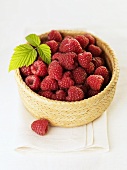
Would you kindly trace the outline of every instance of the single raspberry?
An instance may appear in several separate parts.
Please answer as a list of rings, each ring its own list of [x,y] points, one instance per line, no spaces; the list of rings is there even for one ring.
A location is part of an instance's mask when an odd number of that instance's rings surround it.
[[[78,54],[78,61],[80,65],[84,68],[90,67],[89,66],[89,64],[92,60],[92,54],[89,52],[86,52]]]
[[[50,99],[52,98],[53,92],[48,90],[47,91],[43,91],[41,89],[38,93],[39,95]]]
[[[94,73],[96,75],[101,75],[104,79],[104,84],[107,84],[109,80],[109,73],[108,69],[104,66],[101,66],[97,68]]]
[[[54,40],[58,42],[61,42],[62,41],[62,37],[59,31],[55,30],[51,30],[48,35],[48,40]]]
[[[57,91],[56,92],[56,100],[65,101],[66,97],[66,92],[63,90],[59,90]]]
[[[108,69],[104,66],[101,66],[97,68],[94,73],[96,75],[100,75],[104,78],[106,78],[109,74],[109,73]]]
[[[50,77],[54,79],[59,80],[62,78],[63,70],[62,66],[58,63],[60,62],[58,62],[55,60],[51,62],[48,67],[48,72]]]
[[[87,84],[89,85],[91,89],[96,90],[100,90],[102,85],[104,81],[104,78],[100,75],[90,75],[87,79]]]
[[[51,51],[52,54],[56,53],[58,49],[58,43],[54,40],[49,40],[51,41],[47,41],[46,44],[50,47]]]
[[[95,44],[95,39],[91,34],[87,33],[86,32],[85,37],[89,39],[89,44]]]
[[[72,71],[73,75],[73,78],[76,84],[80,84],[84,83],[87,76],[86,72],[82,67],[78,67]]]
[[[84,48],[89,44],[89,39],[83,35],[79,35],[75,36],[75,39],[79,42],[83,49]]]
[[[95,68],[96,68],[100,66],[103,66],[105,63],[103,58],[99,57],[93,57],[92,63],[93,62],[95,66]]]
[[[66,71],[65,73],[64,71],[63,77],[70,77],[72,80],[73,76],[71,71]]]
[[[68,97],[67,95],[66,100],[71,102],[72,101],[79,101],[83,99],[84,97],[84,93],[82,89],[81,91],[81,88],[75,86],[71,86],[68,90]]]
[[[75,61],[76,56],[78,56],[73,52],[63,53],[57,52],[59,53],[55,53],[52,57],[52,60],[58,60],[62,67],[63,67],[68,70],[71,70],[76,68],[77,66],[76,62]]]
[[[34,62],[31,66],[31,71],[34,75],[41,76],[46,76],[48,72],[47,71],[47,67],[45,63],[42,61],[38,60]]]
[[[87,97],[91,97],[96,95],[101,91],[99,90],[95,90],[89,89],[89,91],[87,93]]]
[[[87,65],[89,66],[84,70],[88,73],[86,74],[90,74],[89,75],[94,73],[95,69],[95,64],[94,66],[93,62],[91,62]]]
[[[51,78],[50,76],[46,76],[42,81],[40,85],[40,88],[45,91],[46,90],[57,90],[58,88],[58,84],[56,80]]]
[[[97,57],[98,56],[102,53],[102,52],[101,48],[92,44],[88,46],[88,51],[92,53],[92,55]]]
[[[25,82],[27,85],[29,87],[34,91],[38,90],[40,86],[40,78],[36,75],[30,75],[25,78]]]
[[[59,84],[60,89],[65,89],[69,88],[69,87],[74,85],[74,81],[69,77],[63,77],[62,79],[58,81],[58,86]]]
[[[43,135],[42,136],[46,134],[48,131],[48,124],[49,124],[48,120],[44,119],[42,119],[34,121],[31,125],[31,129],[36,133],[39,135]]]
[[[77,54],[82,52],[83,51],[81,45],[80,44],[76,39],[72,38],[64,38],[64,39],[61,43],[59,49],[60,52],[65,52],[63,53],[69,52],[73,52],[77,53]]]
[[[23,76],[27,76],[32,75],[31,69],[30,66],[24,66],[20,68],[21,73]]]

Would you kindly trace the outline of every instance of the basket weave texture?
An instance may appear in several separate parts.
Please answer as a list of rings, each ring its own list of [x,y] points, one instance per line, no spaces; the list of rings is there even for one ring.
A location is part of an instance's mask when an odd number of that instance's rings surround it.
[[[48,99],[44,97],[40,96],[31,90],[25,83],[22,79],[19,69],[18,68],[15,72],[15,76],[18,86],[19,93],[22,101],[26,109],[37,119],[44,118],[48,119],[50,123],[52,126],[69,127],[74,127],[84,125],[89,123],[101,116],[106,109],[107,109],[111,102],[114,96],[118,79],[119,73],[118,63],[114,53],[107,43],[104,42],[99,38],[92,34],[96,39],[96,43],[105,53],[107,63],[109,68],[112,73],[112,75],[111,79],[109,83],[105,88],[105,89],[96,95],[87,99],[81,100],[82,101],[71,102],[59,101]],[[60,30],[60,31],[63,36],[69,35],[73,36],[77,35],[81,35],[87,33],[87,32],[82,31],[64,30]],[[39,36],[42,38],[43,37],[47,37],[48,33],[43,34]]]

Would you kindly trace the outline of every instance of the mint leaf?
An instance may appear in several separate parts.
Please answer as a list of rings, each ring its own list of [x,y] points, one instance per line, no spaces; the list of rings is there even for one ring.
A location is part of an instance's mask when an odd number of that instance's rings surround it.
[[[25,38],[31,45],[35,47],[39,46],[41,42],[39,37],[35,34],[31,34],[25,37]]]
[[[9,67],[9,71],[14,70],[20,67],[24,66],[28,66],[32,64],[35,60],[37,56],[37,52],[33,47],[28,44],[25,44],[17,46],[14,50],[14,54],[13,54],[11,59],[10,62]]]
[[[37,50],[40,56],[45,63],[50,64],[51,60],[51,51],[49,46],[45,44],[41,44],[41,45],[37,47]]]

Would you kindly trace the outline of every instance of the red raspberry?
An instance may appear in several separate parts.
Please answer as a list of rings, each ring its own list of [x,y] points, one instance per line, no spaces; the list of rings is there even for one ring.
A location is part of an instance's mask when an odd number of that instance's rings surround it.
[[[26,83],[28,87],[29,87],[34,91],[38,90],[40,86],[40,78],[36,75],[30,75],[26,77],[25,80]]]
[[[71,86],[68,90],[68,97],[67,95],[66,100],[71,102],[72,101],[79,101],[83,99],[84,97],[84,93],[82,89],[81,91],[81,88],[75,86]]]
[[[84,70],[88,73],[86,74],[90,74],[89,75],[94,73],[95,67],[93,63],[94,62],[90,62],[88,65],[88,67]]]
[[[72,73],[71,71],[66,71],[65,73],[64,71],[63,77],[70,77],[72,79],[73,78]]]
[[[54,40],[49,40],[51,41],[47,41],[46,44],[50,47],[52,54],[56,53],[58,49],[58,43]]]
[[[79,42],[83,49],[84,48],[89,44],[89,39],[83,35],[79,35],[75,36],[75,39]]]
[[[89,39],[89,44],[95,44],[95,39],[91,34],[87,33],[86,32],[85,37]]]
[[[84,68],[90,67],[89,66],[89,64],[92,60],[92,54],[89,52],[86,52],[78,54],[78,61],[80,65]]]
[[[101,75],[104,79],[104,84],[107,84],[109,80],[109,73],[108,69],[104,66],[101,66],[97,68],[94,73],[96,75]]]
[[[93,57],[92,63],[93,62],[95,66],[95,68],[96,68],[100,66],[103,66],[104,64],[104,59],[100,57]]]
[[[41,76],[46,76],[47,74],[47,67],[45,63],[42,61],[38,60],[34,62],[31,66],[31,71],[34,75]]]
[[[89,85],[91,89],[96,90],[100,90],[102,85],[104,81],[104,78],[100,75],[90,75],[87,79],[87,84]]]
[[[69,87],[74,85],[74,81],[69,77],[63,77],[62,79],[58,81],[58,86],[59,84],[60,89],[64,89],[69,88]]]
[[[63,90],[59,90],[57,91],[56,92],[56,100],[65,101],[66,97],[66,92]]]
[[[34,121],[31,125],[31,129],[36,133],[39,135],[43,135],[42,136],[46,134],[48,131],[48,124],[49,124],[48,120],[44,119],[42,119]]]
[[[59,31],[55,30],[51,30],[49,34],[48,35],[48,40],[54,40],[58,42],[61,42],[62,41],[62,37]]]
[[[40,88],[45,91],[46,90],[57,90],[58,88],[58,84],[56,80],[51,78],[50,76],[46,76],[42,81],[40,85]]]
[[[52,60],[58,60],[62,67],[63,67],[68,70],[70,70],[75,69],[77,65],[75,61],[76,55],[74,52],[63,53],[57,52],[59,53],[55,53],[52,57]]]
[[[48,72],[50,77],[54,79],[59,80],[62,78],[63,70],[62,66],[58,63],[60,62],[58,62],[54,60],[54,61],[51,62],[48,67]]]
[[[24,66],[20,68],[21,73],[23,76],[27,76],[32,75],[32,73],[29,65],[28,67]]]
[[[72,38],[65,38],[61,43],[59,49],[60,52],[65,52],[63,53],[69,52],[73,52],[77,53],[77,54],[82,52],[83,51],[81,45],[80,44],[76,39]]]
[[[97,57],[98,56],[102,53],[102,52],[101,48],[92,44],[88,46],[88,51],[92,53],[92,55]]]
[[[40,90],[38,93],[39,95],[50,99],[52,98],[53,92],[51,91],[46,90],[48,91],[44,91]]]
[[[80,84],[84,83],[87,76],[86,71],[81,67],[76,67],[78,68],[74,69],[72,73],[73,73],[73,77],[76,84]]]
[[[101,91],[99,90],[95,90],[89,89],[89,91],[87,93],[87,97],[91,97],[96,95]]]

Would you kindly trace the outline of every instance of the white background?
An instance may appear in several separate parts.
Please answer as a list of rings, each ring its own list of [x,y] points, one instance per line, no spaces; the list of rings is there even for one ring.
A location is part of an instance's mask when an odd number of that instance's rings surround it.
[[[39,170],[43,169],[54,170],[127,170],[127,0],[106,0],[105,1],[99,0],[93,1],[95,0],[60,0],[20,0],[0,0],[0,170]],[[20,102],[15,81],[13,72],[8,73],[8,66],[10,58],[13,52],[14,47],[25,42],[24,36],[34,31],[34,33],[41,33],[41,30],[46,31],[52,29],[86,29],[93,32],[109,44],[114,50],[119,61],[120,72],[120,76],[114,100],[108,110],[108,129],[110,148],[110,152],[106,153],[94,153],[89,152],[69,153],[18,153],[10,149],[10,143],[14,140],[15,132],[17,126],[18,114]]]

